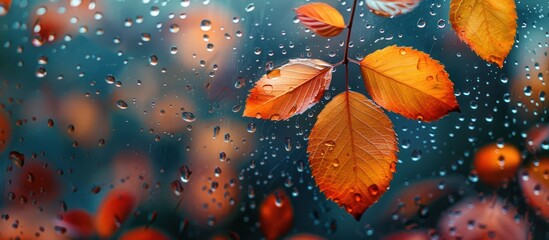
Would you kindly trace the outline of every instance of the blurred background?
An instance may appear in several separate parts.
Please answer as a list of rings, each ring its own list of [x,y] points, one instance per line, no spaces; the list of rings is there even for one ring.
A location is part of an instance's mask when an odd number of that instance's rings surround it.
[[[387,111],[397,131],[399,146],[397,170],[388,192],[357,221],[320,192],[311,176],[306,150],[308,135],[322,107],[345,87],[343,68],[336,68],[330,89],[319,103],[303,114],[286,121],[274,122],[242,117],[247,94],[257,80],[273,67],[279,67],[292,58],[318,58],[334,64],[342,60],[344,35],[327,39],[316,35],[298,23],[293,10],[309,1],[199,0],[0,0],[0,166],[1,172],[0,239],[140,239],[253,239],[454,239],[549,239],[549,158],[548,93],[549,60],[548,53],[549,3],[544,0],[517,1],[518,27],[515,44],[502,69],[483,61],[456,37],[448,20],[449,0],[423,0],[413,12],[392,18],[383,18],[372,13],[359,1],[351,42],[350,57],[359,60],[376,50],[392,45],[409,46],[427,53],[444,64],[453,82],[462,113],[453,113],[436,122],[426,123],[410,120]],[[358,66],[351,65],[351,90],[365,93]],[[347,22],[352,4],[350,0],[325,0],[343,14]],[[272,197],[283,200],[283,207],[273,203]]]

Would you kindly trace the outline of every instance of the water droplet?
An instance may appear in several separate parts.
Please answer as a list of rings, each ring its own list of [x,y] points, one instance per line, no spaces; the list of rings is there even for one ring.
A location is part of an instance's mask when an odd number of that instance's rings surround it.
[[[270,84],[266,84],[262,86],[263,91],[267,94],[269,94],[273,92],[273,86]]]
[[[246,13],[247,12],[252,12],[255,8],[255,4],[253,3],[248,4],[245,8]]]
[[[215,139],[218,135],[220,131],[220,127],[219,126],[215,126],[213,130],[213,138]]]
[[[368,189],[369,193],[373,196],[377,196],[379,193],[379,187],[375,184],[373,184],[369,186]]]
[[[286,137],[285,140],[285,150],[287,151],[291,151],[292,147],[292,139],[290,137]]]
[[[179,168],[180,175],[180,178],[183,183],[185,183],[189,182],[192,172],[187,165],[185,165]]]
[[[424,28],[426,25],[426,23],[424,19],[422,18],[420,18],[417,23],[417,27],[420,28]]]
[[[149,58],[149,62],[151,66],[156,66],[158,63],[158,57],[155,55],[151,55]]]
[[[420,150],[414,149],[411,155],[412,162],[413,161],[419,161],[421,159],[422,155],[422,151]]]
[[[276,79],[280,77],[281,76],[281,72],[280,69],[275,69],[271,71],[270,70],[267,74],[267,77],[270,79]]]
[[[206,19],[205,19],[201,21],[200,27],[202,31],[209,31],[212,27],[210,20]]]
[[[116,104],[119,109],[123,109],[123,110],[128,108],[128,106],[126,102],[122,100],[118,100],[116,103]]]
[[[191,112],[183,112],[181,115],[184,121],[189,122],[194,122],[196,119],[195,115]]]
[[[17,151],[11,151],[9,154],[9,158],[12,162],[12,163],[18,167],[23,167],[25,162],[25,158],[24,154],[21,153]]]
[[[355,193],[354,195],[354,199],[356,202],[360,202],[362,200],[362,196],[358,193]]]
[[[255,124],[253,123],[249,123],[247,126],[247,131],[250,133],[254,133],[256,130],[257,129]]]
[[[444,19],[440,19],[439,21],[438,19],[437,26],[439,28],[444,28],[445,26],[445,21]]]
[[[417,69],[421,71],[427,70],[428,68],[427,57],[425,56],[420,56],[417,63]],[[432,80],[432,77],[431,78]]]

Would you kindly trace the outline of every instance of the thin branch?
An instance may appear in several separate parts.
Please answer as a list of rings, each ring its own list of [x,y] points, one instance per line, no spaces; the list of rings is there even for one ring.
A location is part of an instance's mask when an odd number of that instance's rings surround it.
[[[345,43],[344,58],[342,62],[345,66],[346,91],[348,91],[349,87],[348,67],[349,59],[348,55],[349,49],[349,45],[354,20],[354,16],[356,11],[357,5],[358,0],[353,0],[353,4],[350,18],[349,23],[347,26],[348,29]]]

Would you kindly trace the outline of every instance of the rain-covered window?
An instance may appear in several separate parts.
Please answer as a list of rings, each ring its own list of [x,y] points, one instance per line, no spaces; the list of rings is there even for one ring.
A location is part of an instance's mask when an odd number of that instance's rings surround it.
[[[545,95],[549,90],[549,2],[543,0],[135,0],[0,0],[0,239],[267,239],[315,240],[326,239],[549,239],[549,105]]]

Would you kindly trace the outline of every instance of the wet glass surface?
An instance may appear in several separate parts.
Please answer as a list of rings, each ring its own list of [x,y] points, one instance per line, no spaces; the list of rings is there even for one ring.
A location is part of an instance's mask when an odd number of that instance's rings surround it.
[[[456,24],[480,8],[465,1],[451,0],[396,1],[411,4],[405,12],[388,17],[374,7],[384,0],[323,0],[344,17],[338,33],[328,37],[316,24],[320,21],[334,29],[334,20],[318,20],[301,8],[310,1],[148,0],[73,0],[59,1],[0,0],[0,166],[1,172],[0,239],[136,239],[136,235],[150,239],[413,239],[483,238],[488,239],[546,239],[549,215],[549,137],[547,93],[549,21],[549,2],[540,0],[518,1],[481,0],[487,21],[468,20],[483,43],[466,43],[452,24],[451,3],[472,8],[453,19]],[[483,59],[476,46],[497,50],[503,48],[497,37],[516,30],[501,69],[494,54]],[[351,102],[357,117],[343,107],[320,114],[345,96],[348,88],[371,100]],[[415,95],[423,85],[435,92],[448,87],[443,101],[457,100],[456,106],[446,103],[435,109],[433,97]],[[254,109],[251,103],[282,93],[292,98],[267,110]],[[318,140],[338,128],[350,129],[355,135]],[[513,21],[513,16],[499,13],[511,3],[516,3],[516,27],[504,23]],[[369,55],[392,46],[399,55]],[[381,86],[401,82],[414,89]],[[401,60],[416,55],[421,57],[411,63]],[[418,81],[415,73],[431,70]],[[352,35],[346,34],[353,13]],[[342,153],[337,159],[325,151]],[[316,124],[326,118],[326,129]],[[348,194],[357,202],[345,203]],[[364,82],[380,80],[370,86]],[[363,206],[365,213],[355,214]],[[323,12],[320,16],[337,16]]]

